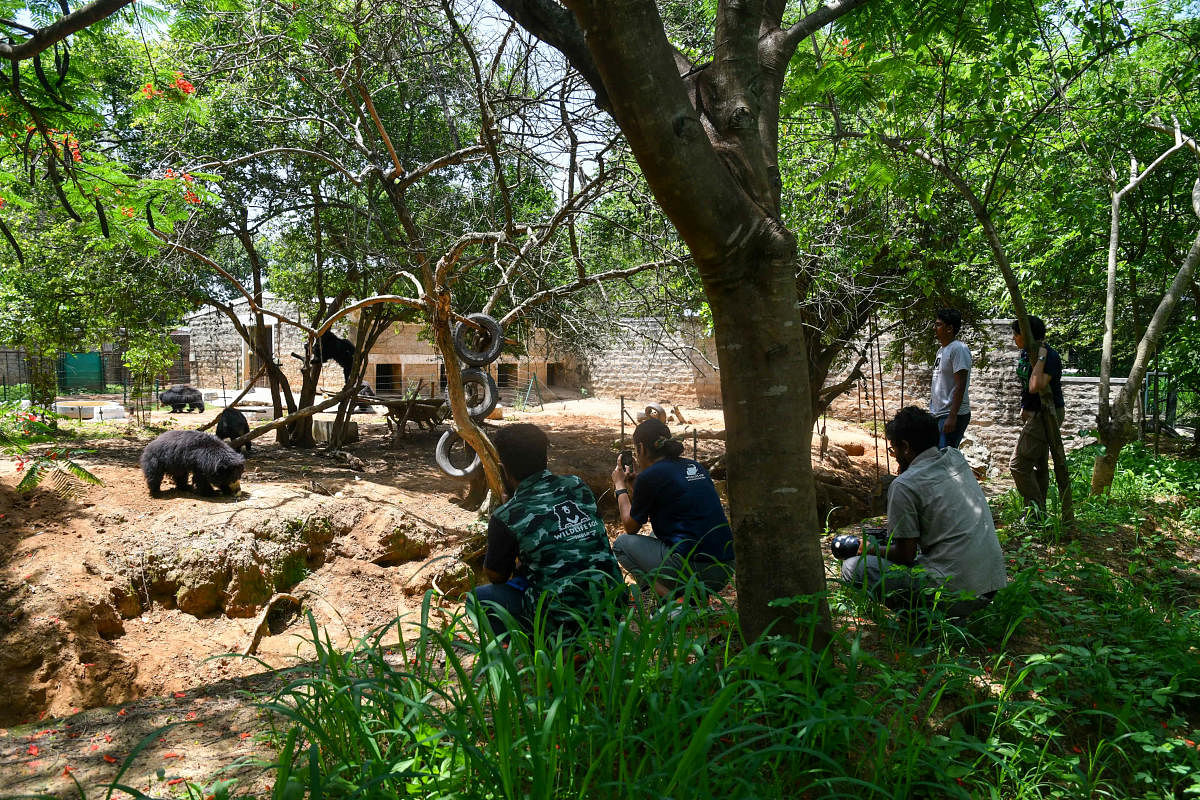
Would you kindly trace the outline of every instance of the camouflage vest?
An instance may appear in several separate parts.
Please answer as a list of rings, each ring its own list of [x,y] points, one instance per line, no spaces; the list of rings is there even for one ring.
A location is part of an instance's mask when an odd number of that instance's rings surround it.
[[[620,570],[612,551],[592,493],[579,477],[554,475],[547,470],[521,481],[510,500],[495,511],[493,515],[510,530],[516,539],[522,574],[530,581],[526,596],[532,610],[544,592],[549,594],[547,601],[551,618],[560,623],[571,620],[567,609],[573,609],[588,618],[593,607],[620,580]]]

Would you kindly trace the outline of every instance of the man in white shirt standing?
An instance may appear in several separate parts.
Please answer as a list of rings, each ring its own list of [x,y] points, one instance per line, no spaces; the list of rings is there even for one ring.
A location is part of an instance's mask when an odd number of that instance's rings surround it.
[[[949,447],[958,448],[970,420],[970,410],[968,388],[972,363],[972,356],[967,345],[957,338],[962,322],[961,313],[954,309],[941,309],[935,314],[934,333],[940,345],[933,366],[930,406],[930,411],[937,421],[940,433],[938,448],[943,449]]]

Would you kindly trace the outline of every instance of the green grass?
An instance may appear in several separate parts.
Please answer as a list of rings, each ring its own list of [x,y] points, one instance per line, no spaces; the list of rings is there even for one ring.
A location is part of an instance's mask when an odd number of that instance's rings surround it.
[[[560,643],[540,632],[501,646],[463,609],[446,626],[431,624],[429,595],[418,638],[390,651],[378,646],[385,629],[341,651],[312,625],[318,656],[263,704],[275,714],[278,757],[272,764],[275,798],[768,798],[1182,798],[1200,795],[1200,617],[1194,596],[1171,575],[1180,542],[1196,543],[1194,516],[1200,472],[1194,462],[1157,458],[1133,447],[1108,497],[1086,498],[1089,453],[1075,454],[1078,525],[1067,528],[1005,531],[1011,584],[964,626],[929,620],[916,630],[847,589],[833,588],[829,599],[841,629],[831,645],[817,652],[802,642],[766,639],[747,646],[739,640],[732,609],[687,613],[674,620],[633,609],[615,625]]]

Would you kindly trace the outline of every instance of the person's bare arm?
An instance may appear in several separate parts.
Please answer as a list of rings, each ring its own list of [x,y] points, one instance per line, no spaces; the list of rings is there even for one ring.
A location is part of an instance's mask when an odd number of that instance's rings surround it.
[[[966,389],[968,374],[968,370],[964,369],[954,373],[955,385],[950,402],[948,415],[946,420],[943,425],[943,431],[948,434],[953,432],[956,426],[957,417]]]
[[[1047,355],[1047,350],[1044,346],[1039,349],[1037,360],[1032,369],[1029,382],[1029,391],[1034,394],[1038,394],[1050,384],[1050,376],[1045,374],[1045,362]]]
[[[505,583],[509,579],[510,575],[502,575],[501,573],[484,566],[483,571],[484,575],[490,583]]]
[[[630,515],[632,503],[629,487],[636,474],[629,468],[623,465],[618,456],[618,462],[611,476],[613,481],[621,524],[625,532],[631,534],[636,533],[643,525]]]
[[[866,539],[861,549],[864,554],[880,556],[890,562],[912,567],[918,551],[918,540],[911,538],[904,539],[893,539],[886,549],[881,548],[870,539]]]

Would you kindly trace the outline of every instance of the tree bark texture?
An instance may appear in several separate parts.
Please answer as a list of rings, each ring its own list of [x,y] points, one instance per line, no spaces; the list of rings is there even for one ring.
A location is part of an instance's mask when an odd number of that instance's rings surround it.
[[[1191,284],[1200,258],[1200,233],[1194,240],[1180,269],[1160,301],[1138,345],[1133,365],[1126,381],[1112,406],[1109,423],[1098,428],[1098,436],[1105,449],[1104,455],[1095,460],[1091,494],[1100,494],[1111,486],[1120,449],[1134,439],[1133,409],[1149,364],[1150,357],[1156,348],[1180,298]]]
[[[830,628],[810,454],[813,414],[806,336],[798,308],[795,239],[780,221],[777,146],[778,110],[784,70],[800,39],[861,2],[834,2],[787,29],[782,28],[783,3],[718,2],[712,62],[693,66],[668,41],[655,3],[648,0],[567,0],[588,49],[584,74],[620,126],[658,202],[688,246],[698,268],[714,320],[728,447],[730,515],[736,554],[739,611],[744,634],[755,639],[768,629],[790,637],[800,634],[796,609],[771,607],[772,600],[802,595],[815,605],[816,623],[806,633],[817,647],[828,640]],[[554,3],[496,1],[530,30],[533,14],[550,12]],[[548,29],[538,35],[581,61],[575,36]]]

